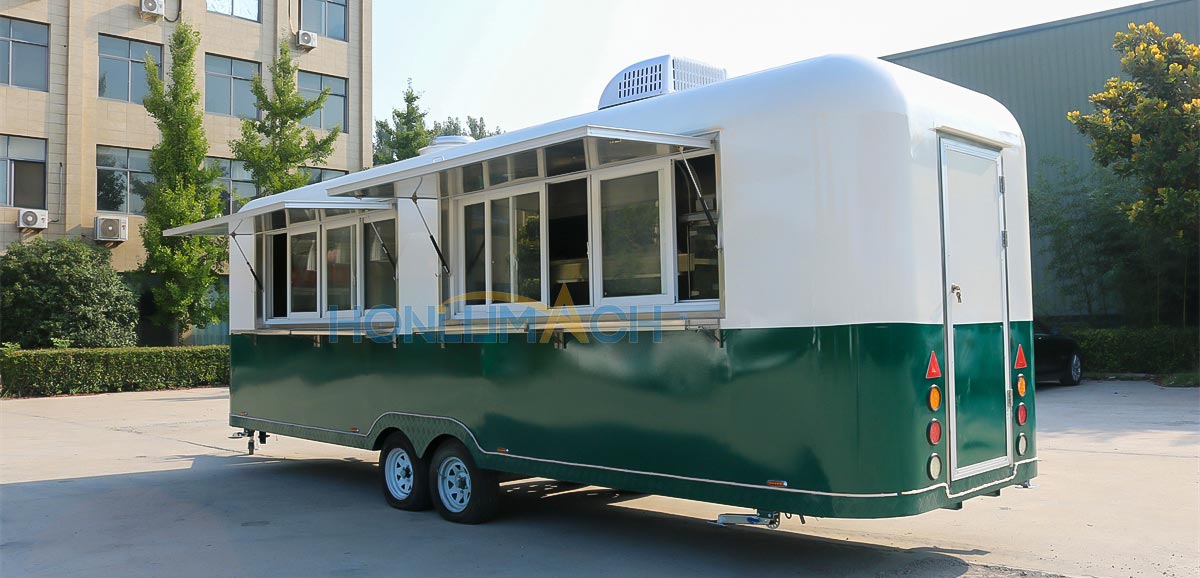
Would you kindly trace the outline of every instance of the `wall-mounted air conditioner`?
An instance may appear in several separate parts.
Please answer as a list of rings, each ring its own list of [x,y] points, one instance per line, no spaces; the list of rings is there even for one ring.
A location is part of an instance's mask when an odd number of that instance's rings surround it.
[[[18,227],[22,229],[47,229],[49,220],[48,217],[48,211],[39,209],[20,209],[18,215]]]
[[[141,17],[146,20],[155,20],[164,16],[164,11],[163,0],[139,0],[139,12]]]
[[[297,42],[298,46],[306,50],[311,50],[317,48],[318,34],[310,31],[300,30],[297,35]]]
[[[95,221],[94,240],[98,242],[122,242],[128,240],[128,218],[124,216],[96,216]]]

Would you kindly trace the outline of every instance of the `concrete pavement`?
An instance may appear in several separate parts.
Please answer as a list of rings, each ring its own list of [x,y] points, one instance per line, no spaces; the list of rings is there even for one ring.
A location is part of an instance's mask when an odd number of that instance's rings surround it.
[[[704,521],[737,508],[537,480],[506,484],[502,518],[475,528],[445,523],[434,512],[410,513],[388,509],[378,491],[374,453],[286,438],[274,438],[254,456],[245,456],[245,441],[228,439],[226,390],[211,389],[0,401],[0,576],[590,576],[786,574],[808,576],[1043,576],[1051,574],[1118,576],[1200,576],[1200,389],[1162,389],[1146,382],[1089,382],[1074,388],[1047,386],[1038,391],[1041,469],[1036,489],[1009,488],[999,497],[972,500],[960,512],[941,511],[895,520],[786,519],[781,530],[713,527]]]

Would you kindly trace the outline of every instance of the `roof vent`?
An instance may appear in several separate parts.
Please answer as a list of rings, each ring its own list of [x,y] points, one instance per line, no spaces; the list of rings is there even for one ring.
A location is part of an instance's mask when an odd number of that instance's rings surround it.
[[[437,152],[442,151],[459,146],[476,142],[473,137],[465,135],[445,135],[436,137],[426,146],[418,150],[418,155],[424,155]]]
[[[627,103],[723,81],[727,78],[726,70],[692,59],[667,55],[643,61],[628,67],[616,75],[606,86],[599,103],[599,110]]]

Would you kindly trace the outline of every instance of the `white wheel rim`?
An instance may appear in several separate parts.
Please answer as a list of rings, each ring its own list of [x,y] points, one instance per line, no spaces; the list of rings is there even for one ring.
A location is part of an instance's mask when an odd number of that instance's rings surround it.
[[[469,504],[471,496],[471,480],[469,472],[464,462],[456,457],[447,457],[438,467],[438,494],[443,505],[449,512],[458,513],[466,509]]]
[[[387,455],[385,462],[385,478],[388,489],[392,496],[399,500],[407,499],[411,495],[415,477],[412,461],[408,453],[403,448],[393,448]]]
[[[1074,355],[1072,358],[1071,369],[1071,376],[1074,381],[1079,381],[1081,377],[1081,361],[1078,355]]]

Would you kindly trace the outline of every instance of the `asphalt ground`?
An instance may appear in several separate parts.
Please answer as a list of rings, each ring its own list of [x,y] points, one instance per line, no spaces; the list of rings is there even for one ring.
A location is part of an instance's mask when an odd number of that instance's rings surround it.
[[[976,577],[1080,575],[1200,577],[1200,389],[1161,388],[1147,382],[1087,382],[1077,387],[1043,386],[1038,393],[1040,475],[1033,489],[1009,488],[998,498],[977,498],[962,509],[887,520],[787,519],[779,530],[708,525],[717,514],[744,509],[535,479],[505,484],[501,517],[487,525],[465,526],[445,522],[434,512],[409,513],[388,508],[380,494],[374,453],[276,436],[253,457],[245,454],[245,441],[230,439],[225,388],[0,401],[0,577],[276,576],[730,576],[734,575]]]

